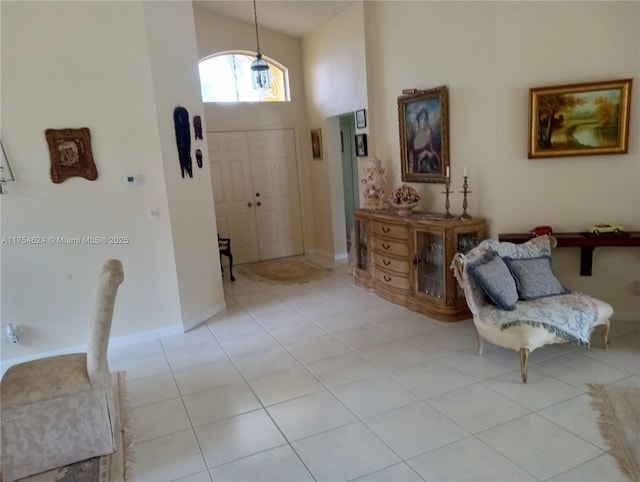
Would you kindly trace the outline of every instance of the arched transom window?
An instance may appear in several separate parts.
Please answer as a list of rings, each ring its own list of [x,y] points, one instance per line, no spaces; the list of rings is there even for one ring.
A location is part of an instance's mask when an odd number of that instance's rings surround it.
[[[288,71],[285,67],[278,65],[272,60],[263,56],[270,68],[271,88],[267,90],[255,90],[252,86],[250,66],[256,55],[252,53],[235,51],[215,54],[201,61],[199,65],[201,88],[203,102],[227,102],[231,103],[244,102],[280,102],[289,101]]]

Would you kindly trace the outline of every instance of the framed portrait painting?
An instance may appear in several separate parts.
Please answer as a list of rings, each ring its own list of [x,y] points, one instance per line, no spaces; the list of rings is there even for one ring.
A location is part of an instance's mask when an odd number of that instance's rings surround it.
[[[629,112],[632,78],[613,81],[555,86],[529,89],[529,134],[528,157],[535,158],[628,153]]]
[[[449,165],[448,100],[447,86],[432,89],[412,92],[398,98],[399,132],[400,143],[402,180],[409,182],[446,183],[446,169]]]

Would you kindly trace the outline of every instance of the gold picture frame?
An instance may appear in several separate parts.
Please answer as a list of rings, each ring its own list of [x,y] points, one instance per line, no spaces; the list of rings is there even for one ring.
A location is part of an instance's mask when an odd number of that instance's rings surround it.
[[[449,128],[448,93],[446,85],[422,91],[416,90],[398,98],[399,132],[400,144],[402,181],[410,182],[441,183],[446,183],[446,169],[450,165],[449,154]]]
[[[98,178],[98,173],[93,158],[91,146],[91,137],[89,128],[79,128],[77,129],[67,128],[65,129],[46,129],[45,134],[49,149],[51,165],[51,178],[54,183],[61,183],[67,179],[76,176],[83,177],[89,180],[94,180]]]
[[[630,102],[632,79],[624,79],[611,81],[531,88],[529,92],[529,135],[528,158],[541,158],[609,154],[623,154],[628,152],[628,145]]]

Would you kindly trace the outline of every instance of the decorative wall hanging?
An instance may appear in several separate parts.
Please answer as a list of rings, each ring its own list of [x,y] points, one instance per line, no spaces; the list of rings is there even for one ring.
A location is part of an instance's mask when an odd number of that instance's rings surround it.
[[[83,177],[89,180],[96,180],[98,177],[97,169],[93,159],[91,145],[91,137],[89,128],[46,129],[45,133],[49,150],[51,165],[50,172],[51,178],[54,183],[61,183],[67,179],[74,176]]]
[[[359,128],[365,128],[367,124],[366,123],[366,112],[365,108],[360,110],[356,111],[356,127]]]
[[[191,145],[189,121],[189,115],[186,108],[179,106],[174,109],[174,115],[173,113],[177,147],[181,169],[181,174],[184,179],[185,175],[185,171],[191,178],[193,177],[191,153],[190,149]]]
[[[357,157],[367,156],[368,152],[367,141],[367,134],[359,134],[355,136],[356,152]]]
[[[198,140],[202,140],[203,138],[202,127],[201,116],[194,116],[193,120],[194,130],[195,139]]]
[[[323,160],[322,151],[322,138],[321,129],[311,129],[312,156],[314,160]]]
[[[0,140],[0,194],[8,194],[4,187],[6,183],[15,180],[9,160],[6,154],[2,140]]]
[[[421,91],[416,91],[398,98],[399,130],[402,180],[410,182],[445,183],[446,179],[445,172],[450,163],[449,158],[448,107],[448,94],[446,85],[437,88]]]
[[[529,98],[529,137],[528,158],[556,157],[607,154],[622,154],[628,152],[628,139],[630,104],[632,78],[613,81],[565,85],[530,89]]]
[[[198,167],[201,168],[203,167],[203,155],[201,150],[199,149],[197,149],[195,153],[196,155],[196,159]]]

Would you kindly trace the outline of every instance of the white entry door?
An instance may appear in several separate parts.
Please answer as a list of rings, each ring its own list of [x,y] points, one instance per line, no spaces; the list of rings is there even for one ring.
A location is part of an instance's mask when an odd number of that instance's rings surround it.
[[[212,181],[218,229],[222,236],[231,237],[234,262],[241,263],[302,254],[303,250],[301,217],[294,135],[293,130],[270,130],[264,131],[213,132],[208,134]]]

